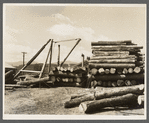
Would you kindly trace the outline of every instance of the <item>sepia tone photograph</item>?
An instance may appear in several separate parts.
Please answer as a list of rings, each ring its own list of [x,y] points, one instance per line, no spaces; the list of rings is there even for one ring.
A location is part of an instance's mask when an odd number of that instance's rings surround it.
[[[146,88],[146,43],[147,18],[146,11],[147,7],[146,4],[64,4],[18,3],[4,3],[3,6],[3,119],[80,119],[95,120],[102,119],[106,120],[115,119],[125,120],[129,119],[133,119],[137,120],[146,119],[147,110],[146,109]]]

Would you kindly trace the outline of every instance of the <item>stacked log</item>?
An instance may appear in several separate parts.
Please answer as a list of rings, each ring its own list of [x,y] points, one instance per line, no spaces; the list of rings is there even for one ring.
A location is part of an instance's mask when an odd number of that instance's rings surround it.
[[[133,85],[140,84],[144,83],[144,63],[145,57],[144,59],[144,54],[141,54],[141,49],[144,47],[140,46],[136,46],[138,45],[131,42],[133,41],[129,40],[124,40],[126,41],[105,41],[91,42],[92,50],[92,56],[89,60],[89,68],[91,75],[93,75],[94,76],[96,81],[97,81],[97,86],[111,87],[112,85],[113,87],[120,86],[129,86]]]

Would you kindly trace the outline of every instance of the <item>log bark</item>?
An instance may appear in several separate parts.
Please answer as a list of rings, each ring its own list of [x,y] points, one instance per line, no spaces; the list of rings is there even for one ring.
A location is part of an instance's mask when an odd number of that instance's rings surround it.
[[[99,111],[103,108],[108,107],[122,106],[125,105],[137,105],[137,100],[138,96],[134,94],[127,94],[125,95],[116,97],[110,98],[99,100],[90,101],[84,102],[79,105],[79,110],[85,112],[85,113],[89,113]]]
[[[91,52],[95,55],[102,56],[110,56],[123,55],[129,55],[129,51],[111,51],[107,52],[95,50],[94,50]]]
[[[13,87],[5,87],[5,90],[15,90],[15,88]]]
[[[120,45],[124,44],[125,45],[127,43],[131,44],[133,42],[130,40],[127,40],[123,41],[105,41],[91,42],[92,47],[94,45]]]
[[[138,103],[140,106],[144,106],[144,95],[139,95],[138,98]]]
[[[65,108],[70,108],[74,107],[79,106],[79,105],[81,102],[90,101],[94,100],[94,94],[87,94],[89,95],[82,96],[78,98],[75,98],[65,102],[64,105]]]
[[[102,99],[105,98],[109,98],[113,96],[120,96],[131,93],[136,94],[143,94],[144,90],[144,85],[143,84],[139,86],[132,86],[128,87],[127,85],[127,87],[123,87],[111,90],[107,90],[102,92],[100,91],[96,91],[95,96],[96,100]]]
[[[125,63],[121,64],[123,63],[119,64],[116,64],[112,63],[114,64],[110,63],[112,64],[104,63],[99,63],[101,64],[93,63],[89,63],[89,67],[92,68],[102,68],[100,67],[105,68],[112,68],[110,67],[119,68],[130,68],[130,67],[134,68],[135,66],[135,64],[127,63],[123,64]]]
[[[18,85],[27,85],[34,84],[47,81],[49,80],[49,77],[44,77],[46,78],[36,79],[27,81],[17,82]]]
[[[26,88],[28,86],[23,85],[11,84],[5,84],[5,87],[9,87],[20,88]]]
[[[9,76],[9,75],[13,74],[13,70],[11,70],[5,73],[5,78],[8,78]]]
[[[135,63],[135,59],[99,59],[97,60],[89,60],[89,63]]]
[[[131,45],[120,45],[118,46],[92,46],[92,49],[96,49],[106,51],[106,50],[110,51],[108,50],[113,51],[111,50],[117,51],[121,50],[124,51],[125,50],[126,51],[134,49],[143,49],[143,46]]]
[[[101,59],[99,60],[104,59],[102,60],[109,59],[131,59],[135,60],[133,59],[138,58],[134,55],[118,55],[116,56],[94,56],[89,59],[92,60],[97,60]]]
[[[134,74],[120,75],[116,74],[112,75],[108,74],[110,75],[105,75],[99,76],[101,75],[96,75],[95,78],[96,80],[105,81],[109,81],[122,80],[127,80],[125,79],[130,80],[144,80],[144,73],[140,73],[138,74]]]

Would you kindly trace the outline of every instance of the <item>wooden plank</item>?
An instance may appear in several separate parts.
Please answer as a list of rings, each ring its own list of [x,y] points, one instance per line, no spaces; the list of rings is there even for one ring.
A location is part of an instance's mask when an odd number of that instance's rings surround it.
[[[130,68],[130,67],[134,68],[135,66],[135,64],[129,63],[120,63],[122,64],[118,63],[120,64],[114,63],[116,64],[112,63],[99,63],[101,64],[93,63],[89,63],[89,67],[92,68],[102,68],[100,67],[105,68],[113,68],[111,67],[118,68]]]

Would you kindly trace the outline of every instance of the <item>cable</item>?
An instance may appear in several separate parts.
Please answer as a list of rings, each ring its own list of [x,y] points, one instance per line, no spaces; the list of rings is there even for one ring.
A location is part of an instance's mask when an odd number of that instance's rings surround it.
[[[70,41],[77,40],[79,39],[69,39],[67,40],[54,41],[54,43],[58,43]]]

